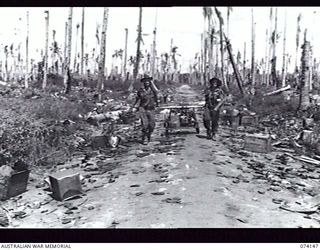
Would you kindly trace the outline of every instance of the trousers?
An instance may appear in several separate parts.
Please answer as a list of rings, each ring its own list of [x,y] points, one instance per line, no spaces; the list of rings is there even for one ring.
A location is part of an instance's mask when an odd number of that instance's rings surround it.
[[[155,110],[150,110],[142,108],[139,108],[141,122],[142,128],[142,132],[143,136],[150,136],[154,130],[155,126]]]
[[[204,125],[208,132],[211,132],[216,133],[218,128],[220,112],[213,109],[209,109],[208,107],[205,107],[204,112],[203,119]]]

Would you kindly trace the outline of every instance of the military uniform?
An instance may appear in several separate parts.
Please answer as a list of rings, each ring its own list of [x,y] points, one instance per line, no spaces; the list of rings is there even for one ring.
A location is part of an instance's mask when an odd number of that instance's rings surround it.
[[[222,89],[217,87],[215,88],[207,88],[205,92],[205,98],[204,115],[203,117],[204,125],[207,130],[207,137],[211,137],[217,132],[219,120],[219,115],[220,111],[218,110],[214,110],[215,108],[224,97],[225,95]]]
[[[147,91],[145,88],[140,88],[137,94],[137,98],[140,102],[139,107],[139,113],[141,121],[142,129],[142,138],[143,142],[147,137],[149,142],[150,140],[151,135],[154,130],[155,126],[155,108],[157,104],[157,94],[150,87]]]

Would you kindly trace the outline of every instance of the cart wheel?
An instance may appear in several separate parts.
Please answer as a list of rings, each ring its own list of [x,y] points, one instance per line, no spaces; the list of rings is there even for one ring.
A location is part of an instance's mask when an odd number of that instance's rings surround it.
[[[169,129],[167,127],[165,131],[165,136],[168,137],[169,135]]]

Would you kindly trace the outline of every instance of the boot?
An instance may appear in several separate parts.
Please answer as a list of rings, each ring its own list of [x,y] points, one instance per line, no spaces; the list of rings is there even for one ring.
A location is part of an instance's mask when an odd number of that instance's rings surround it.
[[[146,137],[144,134],[142,137],[142,143],[143,145],[147,145],[148,141],[147,142]]]
[[[151,140],[151,134],[148,134],[147,138],[149,143]]]
[[[209,130],[207,130],[207,139],[211,139],[212,138],[211,131]]]

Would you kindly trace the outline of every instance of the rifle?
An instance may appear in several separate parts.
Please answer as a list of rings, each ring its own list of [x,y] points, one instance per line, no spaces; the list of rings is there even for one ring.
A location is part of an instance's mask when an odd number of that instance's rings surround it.
[[[226,96],[223,100],[218,103],[218,104],[214,109],[214,111],[218,111],[224,103],[228,100],[228,96]]]

